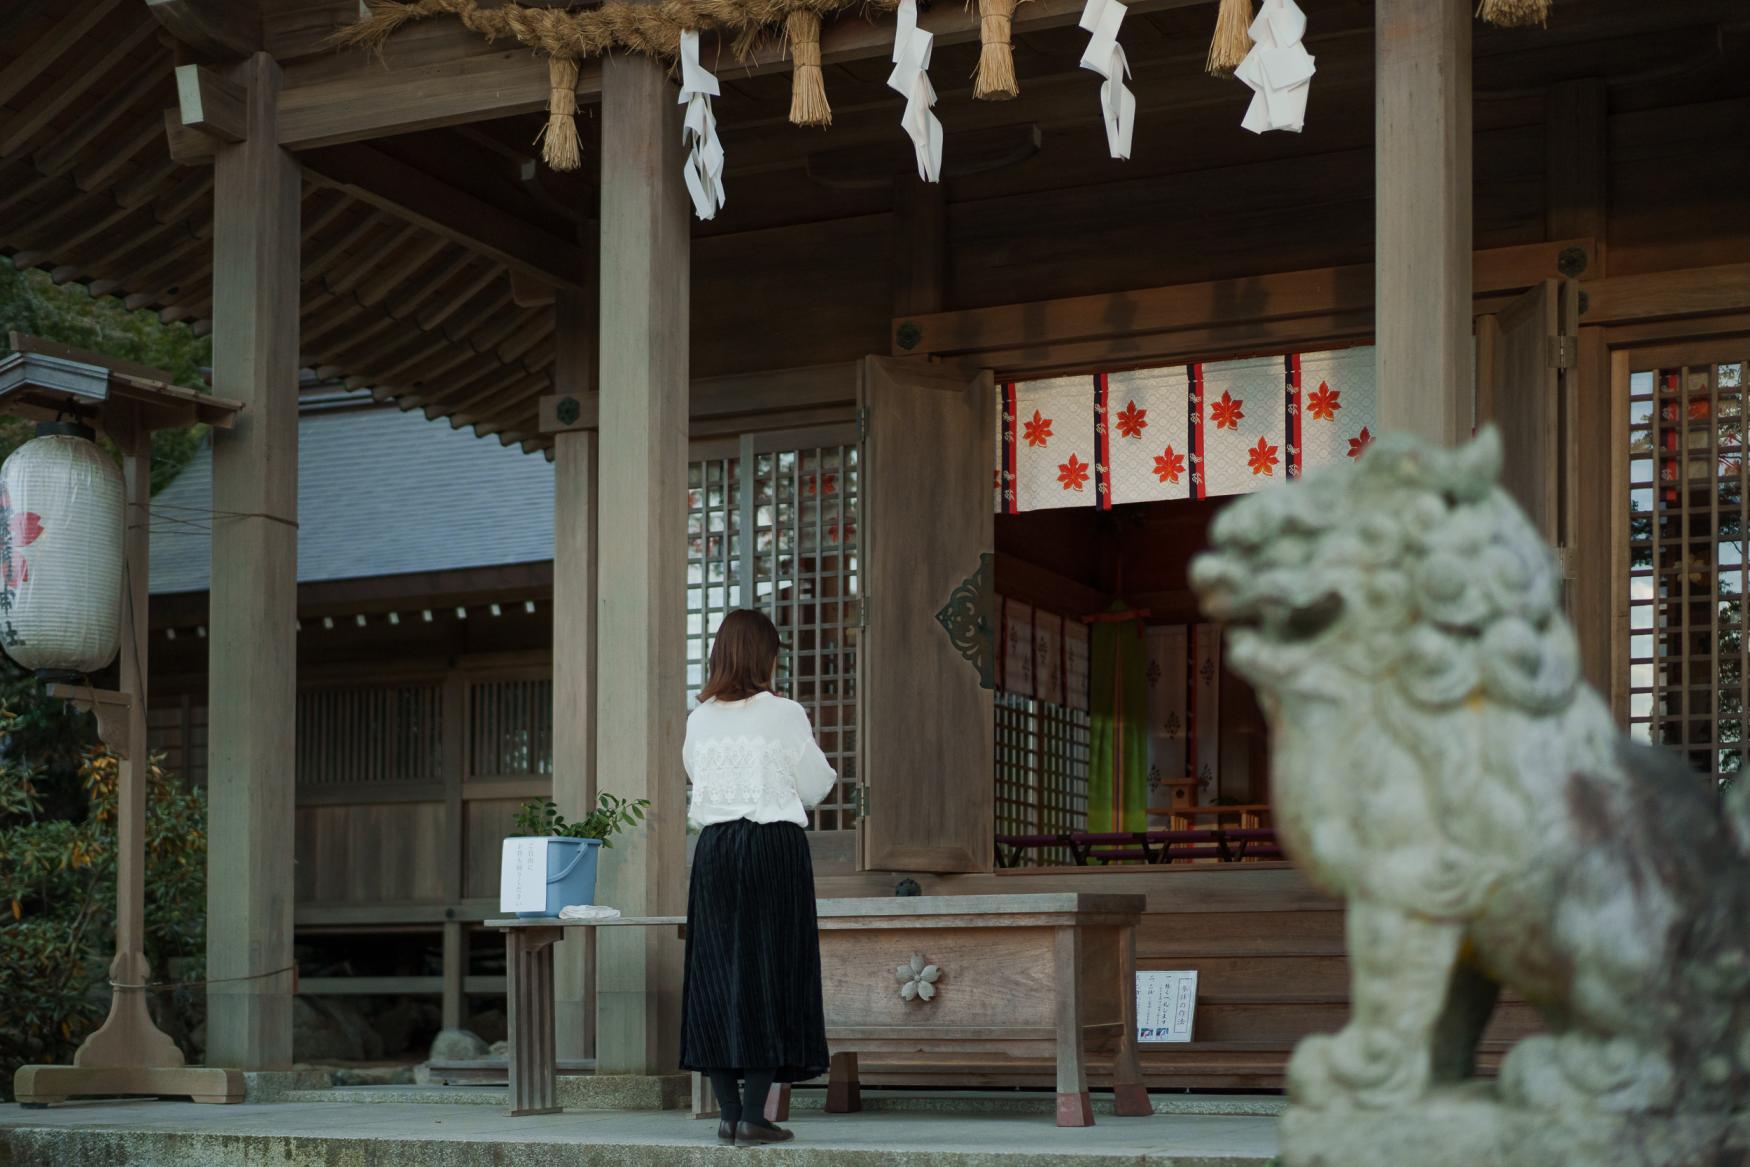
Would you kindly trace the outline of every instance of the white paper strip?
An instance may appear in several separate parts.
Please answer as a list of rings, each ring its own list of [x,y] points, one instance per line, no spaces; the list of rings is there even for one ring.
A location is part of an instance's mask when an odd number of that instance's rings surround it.
[[[698,218],[708,221],[727,202],[723,186],[724,153],[718,138],[710,98],[721,94],[718,80],[700,64],[699,33],[695,30],[683,30],[680,42],[681,80],[679,102],[686,107],[683,129],[683,143],[689,151],[684,170],[684,178]]]
[[[895,42],[892,57],[894,67],[887,81],[887,86],[907,98],[901,125],[913,142],[917,157],[919,177],[928,183],[940,180],[943,143],[941,122],[932,112],[937,97],[927,75],[934,35],[917,27],[917,12],[915,0],[902,0],[897,11]]]
[[[1123,83],[1130,75],[1126,55],[1117,41],[1118,32],[1128,8],[1119,0],[1088,0],[1079,22],[1080,27],[1091,34],[1091,39],[1080,61],[1080,67],[1099,73],[1105,80],[1101,88],[1101,101],[1110,154],[1115,159],[1126,160],[1130,157],[1136,110],[1135,97]]]
[[[500,910],[506,912],[540,912],[546,910],[547,838],[513,837],[503,840],[501,866]]]
[[[1255,44],[1235,72],[1235,76],[1255,92],[1242,125],[1256,134],[1271,130],[1303,131],[1310,81],[1316,70],[1315,60],[1301,44],[1306,28],[1306,16],[1293,0],[1265,0],[1248,32]]]

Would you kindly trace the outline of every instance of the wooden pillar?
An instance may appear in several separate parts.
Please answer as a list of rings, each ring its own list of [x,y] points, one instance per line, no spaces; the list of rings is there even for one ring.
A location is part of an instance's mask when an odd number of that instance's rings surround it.
[[[925,183],[909,170],[894,176],[893,270],[895,317],[936,313],[945,306],[946,266],[946,213],[945,192],[941,183]]]
[[[247,94],[247,138],[215,153],[213,259],[213,378],[217,392],[244,402],[233,430],[214,430],[209,725],[208,940],[208,1063],[248,1069],[286,1068],[291,1064],[291,974],[264,976],[292,965],[293,865],[299,278],[299,167],[277,144],[278,65],[260,52],[237,70]]]
[[[1474,392],[1472,324],[1472,5],[1454,0],[1376,0],[1376,327],[1381,431],[1408,431],[1447,445],[1470,434]]]
[[[1608,97],[1606,83],[1600,78],[1583,78],[1554,84],[1545,93],[1546,184],[1546,240],[1590,238],[1596,240],[1596,258],[1585,274],[1594,278],[1605,275],[1609,182],[1608,159]]]
[[[603,58],[600,283],[600,512],[612,533],[612,550],[599,563],[597,765],[604,789],[653,801],[647,821],[602,856],[599,899],[629,915],[681,914],[685,895],[685,780],[679,757],[685,722],[686,513],[689,365],[689,222],[675,93],[662,64],[633,54]],[[666,1073],[677,1067],[682,948],[668,929],[611,928],[597,940],[597,1073]]]
[[[562,814],[573,822],[584,817],[596,802],[596,583],[598,439],[595,430],[564,430],[555,435],[554,583],[553,638],[554,760],[553,797]],[[580,929],[571,942],[555,946],[557,1057],[568,1060],[591,1057],[594,1049],[594,975],[595,929]],[[562,289],[555,298],[557,396],[580,402],[595,389],[596,318],[593,294]]]

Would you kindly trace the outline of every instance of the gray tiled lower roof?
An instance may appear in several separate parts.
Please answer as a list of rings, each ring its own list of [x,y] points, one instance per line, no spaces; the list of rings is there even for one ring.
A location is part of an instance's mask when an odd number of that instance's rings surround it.
[[[388,409],[307,409],[300,417],[298,581],[311,582],[551,560],[553,552],[553,466],[539,454],[529,455],[411,412]],[[212,454],[210,440],[176,479],[155,497],[151,539],[150,591],[156,595],[208,590],[211,552]]]

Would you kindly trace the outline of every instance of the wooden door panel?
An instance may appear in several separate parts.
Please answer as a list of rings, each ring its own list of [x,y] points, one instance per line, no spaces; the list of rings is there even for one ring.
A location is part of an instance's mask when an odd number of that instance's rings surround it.
[[[991,870],[994,850],[993,691],[984,687],[979,670],[956,649],[938,614],[994,548],[992,481],[996,397],[990,372],[908,360],[870,357],[865,361],[860,396],[865,419],[863,452],[864,600],[868,620],[860,644],[862,781],[867,789],[866,811],[858,819],[860,863],[865,870],[957,872]]]

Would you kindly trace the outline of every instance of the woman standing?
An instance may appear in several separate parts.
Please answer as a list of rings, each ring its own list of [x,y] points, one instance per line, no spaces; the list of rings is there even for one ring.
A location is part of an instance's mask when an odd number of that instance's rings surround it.
[[[701,829],[693,859],[688,905],[681,1066],[706,1073],[721,1104],[719,1140],[749,1144],[785,1141],[793,1134],[764,1120],[764,1102],[772,1083],[805,1081],[824,1073],[828,1066],[813,877],[804,810],[823,800],[838,778],[816,743],[805,710],[774,692],[780,638],[772,622],[758,611],[740,610],[727,614],[712,645],[707,682],[688,721],[682,759],[692,784],[689,821]]]

